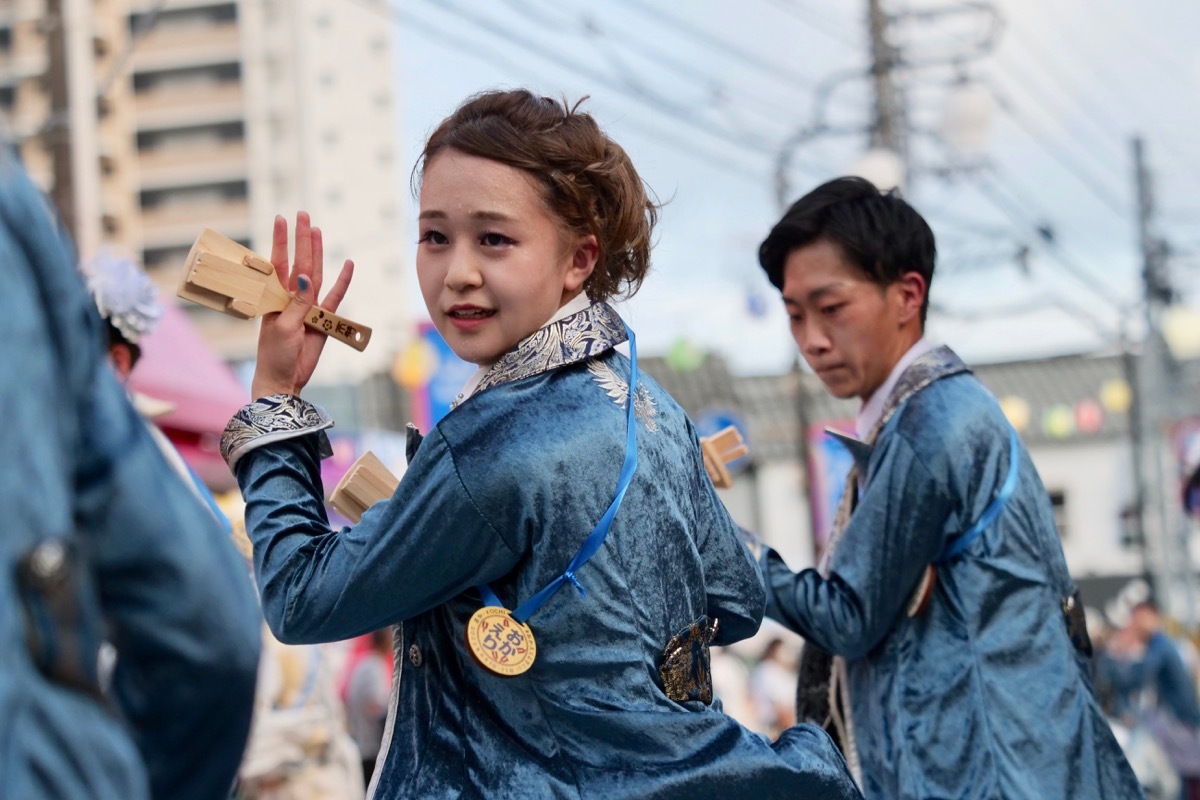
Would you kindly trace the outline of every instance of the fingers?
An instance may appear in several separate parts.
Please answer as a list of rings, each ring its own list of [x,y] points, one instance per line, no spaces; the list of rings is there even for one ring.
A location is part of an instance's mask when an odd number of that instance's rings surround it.
[[[323,237],[320,229],[312,226],[310,235],[312,254],[312,271],[311,276],[313,280],[314,288],[314,297],[319,296],[323,280]]]
[[[353,261],[348,259],[344,264],[333,286],[326,295],[320,307],[336,312],[347,291],[353,276],[354,266]]]
[[[271,255],[270,259],[275,269],[276,275],[281,285],[289,288],[288,232],[286,219],[280,215],[275,215],[273,231]]]
[[[293,283],[288,287],[291,292],[295,293],[299,287],[294,280],[300,275],[305,275],[311,279],[313,272],[312,232],[310,218],[307,212],[299,211],[296,217],[294,262],[293,267]]]
[[[279,313],[278,320],[283,326],[286,331],[294,326],[302,326],[304,317],[316,301],[316,295],[315,288],[311,279],[308,275],[296,274],[295,279],[297,288],[292,294],[292,301]]]

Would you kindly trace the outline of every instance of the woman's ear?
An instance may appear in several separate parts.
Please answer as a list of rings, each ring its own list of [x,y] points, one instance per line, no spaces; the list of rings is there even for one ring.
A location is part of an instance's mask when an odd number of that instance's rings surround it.
[[[577,240],[571,252],[571,260],[564,278],[564,293],[573,294],[580,290],[595,268],[599,257],[599,246],[595,235],[590,234]]]

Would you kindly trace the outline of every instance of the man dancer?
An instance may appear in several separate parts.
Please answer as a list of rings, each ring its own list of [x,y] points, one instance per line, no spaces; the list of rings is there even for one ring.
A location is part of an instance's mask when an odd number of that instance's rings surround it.
[[[997,403],[954,353],[923,338],[935,254],[934,236],[923,218],[903,200],[859,178],[839,178],[817,188],[791,206],[760,247],[760,262],[783,298],[800,352],[834,397],[861,399],[856,437],[844,437],[855,460],[821,567],[795,573],[770,549],[762,555],[769,614],[806,638],[798,719],[834,723],[848,760],[868,798],[1131,798],[1142,794],[1095,701],[1085,673],[1090,648],[1076,590],[1069,577],[1046,493],[1032,464]]]

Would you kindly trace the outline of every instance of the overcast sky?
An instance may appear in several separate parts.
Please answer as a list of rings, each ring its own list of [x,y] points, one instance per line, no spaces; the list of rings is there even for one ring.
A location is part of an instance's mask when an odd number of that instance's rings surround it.
[[[406,168],[411,166],[429,130],[471,92],[524,85],[547,95],[591,96],[586,107],[630,154],[647,183],[665,201],[652,273],[640,294],[622,307],[646,353],[663,353],[681,339],[723,353],[740,373],[778,372],[792,364],[795,352],[778,299],[756,265],[756,246],[780,214],[774,191],[777,162],[786,140],[815,123],[817,88],[841,75],[825,106],[825,122],[848,131],[865,127],[870,115],[865,1],[832,3],[815,0],[606,0],[498,0],[488,3],[446,0],[396,0],[399,105]],[[988,13],[963,11],[932,21],[910,15],[891,24],[891,40],[913,66],[898,73],[914,129],[938,131],[955,72],[945,65],[954,56],[969,56],[995,35],[991,51],[963,62],[961,70],[995,101],[982,154],[952,157],[985,166],[938,177],[952,155],[928,132],[909,139],[916,170],[906,183],[906,195],[932,224],[941,249],[931,300],[951,313],[933,313],[929,332],[975,362],[1096,349],[1110,342],[1083,315],[1112,328],[1115,302],[1132,305],[1141,291],[1130,137],[1141,134],[1156,181],[1160,231],[1178,252],[1171,276],[1191,306],[1196,306],[1200,164],[1199,57],[1193,38],[1200,25],[1200,4],[1165,0],[999,0],[999,29]],[[862,134],[814,136],[795,150],[787,177],[791,200],[823,180],[845,173],[867,147]],[[929,0],[887,5],[893,13],[964,6]],[[1016,254],[1029,247],[1028,276],[1018,269]],[[1043,226],[1054,232],[1051,245],[1036,233]],[[410,307],[424,313],[414,285]]]

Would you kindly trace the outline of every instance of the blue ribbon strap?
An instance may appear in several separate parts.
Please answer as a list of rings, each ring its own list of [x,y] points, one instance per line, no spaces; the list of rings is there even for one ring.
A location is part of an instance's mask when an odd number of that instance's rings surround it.
[[[586,597],[586,591],[575,574],[599,549],[603,543],[637,468],[637,435],[635,410],[638,375],[636,338],[632,330],[625,325],[630,347],[630,372],[627,419],[626,451],[614,499],[563,573],[515,610],[511,617],[522,624],[553,596],[565,582],[573,584],[582,597]],[[485,606],[504,606],[488,585],[482,584],[477,587]]]
[[[1005,480],[998,493],[972,527],[958,539],[948,544],[934,563],[940,566],[965,551],[996,519],[1014,492],[1017,484],[1019,461],[1019,440],[1014,428],[1010,430],[1010,462]]]

